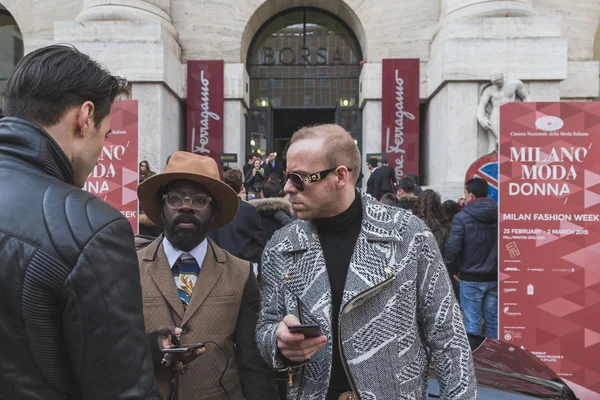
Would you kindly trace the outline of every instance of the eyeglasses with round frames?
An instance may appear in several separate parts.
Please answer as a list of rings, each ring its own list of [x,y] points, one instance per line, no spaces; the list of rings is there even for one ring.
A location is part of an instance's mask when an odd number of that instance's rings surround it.
[[[209,196],[205,194],[198,194],[190,196],[182,196],[176,193],[169,193],[162,196],[168,206],[173,209],[179,209],[184,206],[186,200],[190,202],[191,207],[195,210],[199,211],[205,209],[210,203],[213,199]]]

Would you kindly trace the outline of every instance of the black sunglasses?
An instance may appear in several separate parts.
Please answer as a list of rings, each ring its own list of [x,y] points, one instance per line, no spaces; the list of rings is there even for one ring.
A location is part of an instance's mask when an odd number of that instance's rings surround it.
[[[284,177],[286,182],[290,180],[295,188],[300,192],[304,191],[305,187],[305,183],[309,184],[325,179],[330,172],[334,171],[339,167],[336,167],[306,175],[303,175],[296,173],[284,171]],[[348,168],[348,171],[351,172],[353,168]]]

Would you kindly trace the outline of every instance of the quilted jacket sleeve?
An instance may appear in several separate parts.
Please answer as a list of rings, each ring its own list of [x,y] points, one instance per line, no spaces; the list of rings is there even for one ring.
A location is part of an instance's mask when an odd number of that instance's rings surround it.
[[[123,218],[119,218],[100,229],[85,245],[63,288],[63,325],[69,356],[82,391],[81,398],[87,400],[133,400],[148,399],[157,400],[161,398],[155,389],[154,374],[151,355],[144,328],[139,270],[130,224]]]
[[[415,236],[412,245],[420,247],[417,269],[418,291],[417,309],[425,341],[431,352],[431,358],[439,381],[441,398],[448,400],[464,400],[477,398],[477,387],[471,352],[462,317],[460,308],[455,298],[447,272],[433,234],[423,226]]]
[[[273,240],[268,243],[263,254],[262,263],[262,277],[261,308],[256,329],[256,338],[258,347],[262,356],[270,366],[277,369],[281,369],[285,367],[283,358],[277,350],[277,340],[275,335],[278,324],[282,321],[285,315],[285,307],[281,284],[282,280],[281,265],[282,260],[277,259],[282,256],[273,248],[273,244],[278,236],[282,235],[281,231],[274,236]]]

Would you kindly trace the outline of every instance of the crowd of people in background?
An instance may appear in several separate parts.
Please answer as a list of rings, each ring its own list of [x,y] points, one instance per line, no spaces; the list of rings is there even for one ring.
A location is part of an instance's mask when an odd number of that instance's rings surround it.
[[[450,275],[455,293],[464,312],[468,333],[477,334],[484,332],[487,337],[496,338],[498,321],[497,310],[497,239],[498,211],[497,204],[488,196],[488,184],[483,178],[473,178],[466,182],[463,195],[457,201],[447,200],[442,203],[440,194],[430,189],[422,190],[417,175],[410,173],[397,181],[394,175],[390,177],[385,163],[379,168],[377,159],[372,158],[368,160],[368,167],[371,171],[366,192],[383,203],[408,210],[421,219],[433,233]],[[395,190],[389,191],[390,186]]]
[[[423,190],[415,173],[408,173],[398,180],[394,171],[384,159],[380,166],[377,158],[369,158],[366,166],[370,173],[367,183],[366,193],[382,203],[408,210],[421,219],[432,232],[446,263],[455,294],[463,309],[467,323],[467,332],[474,334],[484,334],[497,339],[497,241],[497,204],[487,196],[489,186],[484,179],[474,178],[466,183],[464,194],[457,201],[447,200],[443,202],[440,194],[430,189]],[[262,251],[275,232],[296,219],[292,204],[283,190],[285,183],[285,168],[274,151],[267,151],[264,162],[259,152],[250,152],[241,170],[227,168],[223,179],[238,195],[243,201],[235,218],[231,223],[208,234],[217,244],[234,255],[253,263],[255,270],[259,274]],[[146,160],[140,163],[140,182],[154,174]]]

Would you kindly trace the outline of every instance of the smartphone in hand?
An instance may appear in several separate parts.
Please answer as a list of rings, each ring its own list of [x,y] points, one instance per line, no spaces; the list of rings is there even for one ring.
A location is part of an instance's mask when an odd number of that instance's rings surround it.
[[[319,325],[315,324],[303,324],[299,325],[291,325],[287,327],[291,333],[298,333],[302,334],[306,337],[309,338],[322,336],[323,334]]]
[[[193,344],[181,345],[177,347],[160,349],[164,353],[183,353],[192,352],[196,350],[201,349],[205,347],[205,343],[196,343],[198,344]]]

